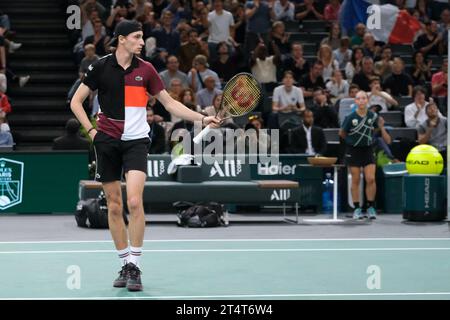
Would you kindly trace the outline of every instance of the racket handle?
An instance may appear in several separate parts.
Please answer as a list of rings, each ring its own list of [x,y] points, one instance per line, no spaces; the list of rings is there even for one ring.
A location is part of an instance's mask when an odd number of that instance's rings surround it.
[[[202,143],[201,142],[206,135],[212,130],[210,126],[209,125],[205,127],[198,135],[193,138],[193,142],[196,144]]]

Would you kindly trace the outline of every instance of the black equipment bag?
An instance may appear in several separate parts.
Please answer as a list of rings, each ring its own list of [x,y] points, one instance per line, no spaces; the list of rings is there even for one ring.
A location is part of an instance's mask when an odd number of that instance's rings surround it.
[[[177,210],[178,222],[177,221],[178,226],[185,227],[197,228],[204,227],[215,227],[222,226],[226,225],[224,214],[224,209],[223,205],[215,202],[201,203],[193,204],[195,203],[185,202],[180,201],[173,204]]]

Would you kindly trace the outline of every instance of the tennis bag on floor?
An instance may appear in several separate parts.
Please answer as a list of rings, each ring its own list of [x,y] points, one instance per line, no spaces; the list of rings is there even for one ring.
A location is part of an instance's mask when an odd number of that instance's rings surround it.
[[[223,205],[215,202],[203,203],[198,203],[196,204],[188,202],[182,202],[180,201],[173,204],[177,210],[178,222],[177,221],[178,226],[185,227],[197,228],[206,227],[215,227],[222,226],[226,225],[224,215],[224,209]]]
[[[80,200],[77,205],[77,209],[75,215],[76,222],[79,227],[87,228],[108,229],[108,213],[106,197],[102,191],[98,198],[94,198],[85,200]],[[126,224],[128,224],[127,216],[124,211],[123,217]]]

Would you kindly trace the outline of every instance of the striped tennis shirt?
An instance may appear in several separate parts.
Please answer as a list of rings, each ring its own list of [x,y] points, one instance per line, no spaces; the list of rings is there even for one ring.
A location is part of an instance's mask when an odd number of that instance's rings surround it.
[[[103,57],[96,62],[90,65],[83,81],[83,83],[93,91],[98,90],[98,98],[100,109],[98,115],[97,124],[98,130],[116,139],[126,141],[144,138],[148,138],[150,129],[146,117],[146,110],[149,94],[154,96],[164,89],[164,85],[157,72],[151,64],[135,56],[134,55],[130,66],[125,70],[119,65],[115,54],[110,54]]]

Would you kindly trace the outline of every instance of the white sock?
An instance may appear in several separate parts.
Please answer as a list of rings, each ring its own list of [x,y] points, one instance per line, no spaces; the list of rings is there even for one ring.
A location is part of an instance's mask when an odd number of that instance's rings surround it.
[[[126,248],[121,250],[117,250],[118,255],[120,260],[121,260],[122,266],[126,265],[129,262],[130,258],[130,251],[128,247]]]
[[[136,247],[130,246],[130,257],[128,262],[132,263],[137,266],[139,267],[139,264],[142,253],[142,247]]]

